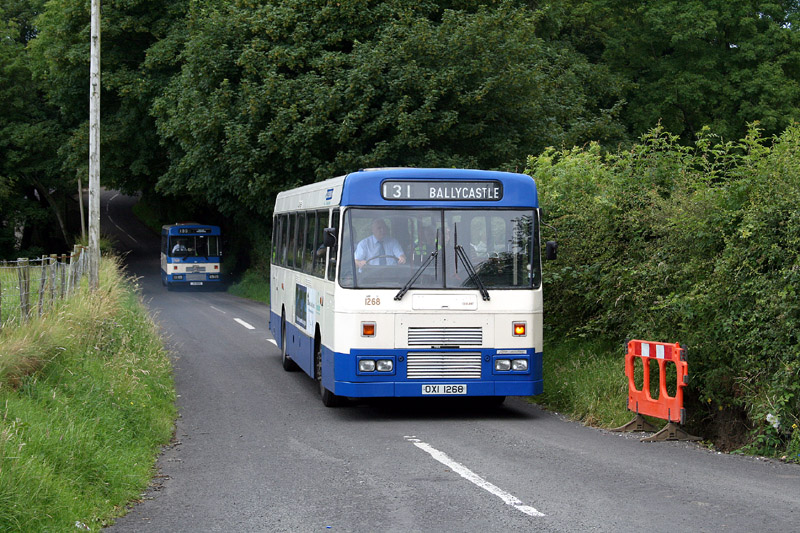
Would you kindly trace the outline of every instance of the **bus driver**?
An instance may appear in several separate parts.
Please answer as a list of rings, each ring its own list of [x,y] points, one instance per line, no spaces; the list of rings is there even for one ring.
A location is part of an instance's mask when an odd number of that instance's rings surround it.
[[[386,224],[381,218],[373,220],[371,227],[373,234],[359,241],[355,253],[355,263],[360,270],[368,261],[370,265],[381,265],[406,264],[406,258],[403,250],[398,241],[394,238],[388,236],[388,228]]]

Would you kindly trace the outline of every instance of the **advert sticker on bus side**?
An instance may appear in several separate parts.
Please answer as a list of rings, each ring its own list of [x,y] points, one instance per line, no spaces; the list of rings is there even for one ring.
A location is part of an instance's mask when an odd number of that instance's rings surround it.
[[[467,395],[467,384],[435,384],[433,385],[422,385],[422,395]]]

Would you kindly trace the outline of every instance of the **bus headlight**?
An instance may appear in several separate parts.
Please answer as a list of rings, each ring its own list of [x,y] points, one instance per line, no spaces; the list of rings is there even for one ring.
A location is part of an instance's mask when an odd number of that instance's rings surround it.
[[[528,371],[528,359],[516,359],[512,361],[511,369],[515,371]]]
[[[376,362],[373,360],[363,359],[359,361],[359,372],[374,372],[376,368]]]
[[[393,372],[393,360],[378,360],[376,363],[376,368],[378,372]]]
[[[172,279],[175,280],[182,280],[184,279],[184,275],[182,274],[173,274]]]
[[[495,370],[500,371],[509,371],[511,368],[511,360],[507,359],[497,359],[495,362]]]
[[[506,372],[510,371],[521,372],[528,372],[528,359],[495,359],[495,371]]]
[[[218,274],[208,274],[208,279],[210,280],[214,280],[219,279],[220,275]]]

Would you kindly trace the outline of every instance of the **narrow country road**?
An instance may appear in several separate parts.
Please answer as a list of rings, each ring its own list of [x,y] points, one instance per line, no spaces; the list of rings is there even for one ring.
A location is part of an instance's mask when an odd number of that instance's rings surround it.
[[[686,442],[641,443],[638,436],[615,434],[578,425],[516,397],[495,410],[460,401],[352,401],[342,408],[324,408],[312,380],[300,372],[288,373],[281,368],[280,354],[267,328],[268,307],[220,292],[166,292],[159,280],[159,240],[130,214],[135,199],[108,191],[102,194],[102,232],[114,234],[125,254],[129,272],[139,277],[145,302],[158,322],[174,363],[179,412],[174,443],[162,451],[154,484],[128,514],[110,528],[113,532],[432,531],[485,532],[506,531],[763,531],[800,531],[800,466],[755,458],[718,454]]]

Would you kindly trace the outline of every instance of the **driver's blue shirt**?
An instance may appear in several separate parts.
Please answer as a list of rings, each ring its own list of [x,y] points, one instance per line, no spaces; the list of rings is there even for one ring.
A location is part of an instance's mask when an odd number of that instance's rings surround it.
[[[355,253],[355,259],[361,261],[373,258],[380,255],[387,256],[395,256],[393,257],[385,257],[385,265],[391,265],[397,264],[396,258],[405,255],[403,250],[399,243],[396,239],[389,237],[384,238],[382,242],[378,241],[374,235],[370,236],[360,241],[357,246]],[[380,265],[380,260],[376,258],[369,261],[369,265]],[[381,251],[381,244],[383,248]]]

